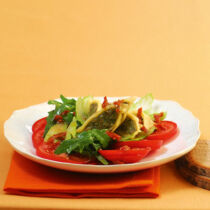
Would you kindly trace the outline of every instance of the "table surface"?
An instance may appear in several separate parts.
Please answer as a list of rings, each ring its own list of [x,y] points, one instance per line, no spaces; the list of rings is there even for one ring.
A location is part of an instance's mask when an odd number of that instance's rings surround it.
[[[122,96],[133,95],[142,96],[150,91],[158,99],[173,99],[194,113],[200,120],[201,138],[205,139],[210,138],[209,119],[210,97],[210,12],[210,1],[180,0],[142,1],[138,0],[124,1],[109,0],[69,1],[34,0],[30,1],[25,0],[7,1],[1,1],[0,14],[0,23],[1,27],[0,40],[0,94],[1,100],[0,107],[1,111],[0,120],[1,125],[0,170],[0,208],[5,209],[90,209],[210,209],[209,198],[210,192],[196,187],[185,181],[178,173],[172,162],[161,167],[161,196],[156,199],[67,199],[41,198],[18,196],[4,194],[2,188],[7,175],[12,153],[12,149],[7,142],[3,134],[3,123],[11,114],[15,110],[56,98],[62,93],[66,96],[92,95],[97,96]]]

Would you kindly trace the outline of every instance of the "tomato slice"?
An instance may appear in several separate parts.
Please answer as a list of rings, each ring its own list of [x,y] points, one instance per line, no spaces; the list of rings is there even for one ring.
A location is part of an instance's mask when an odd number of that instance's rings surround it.
[[[54,154],[55,149],[58,147],[61,141],[59,141],[55,142],[55,139],[64,139],[66,134],[65,132],[57,134],[49,138],[47,142],[44,142],[43,136],[44,130],[44,129],[42,130],[38,130],[38,131],[34,133],[36,138],[35,137],[36,147],[36,154],[41,157],[47,159],[63,162],[75,163],[80,164],[86,164],[92,161],[90,159],[89,157],[84,157],[78,154],[79,155],[68,155],[64,153],[59,155]]]
[[[99,150],[99,153],[106,159],[115,163],[115,162],[128,163],[133,163],[137,162],[146,156],[151,150],[152,149],[148,147],[146,148],[138,148],[126,150],[118,150],[120,149],[114,150]]]
[[[36,149],[44,140],[43,136],[44,134],[44,129],[40,129],[38,130],[32,134],[32,139],[33,145]]]
[[[34,123],[32,127],[32,131],[35,132],[41,129],[44,129],[47,124],[46,117],[42,118]]]
[[[79,164],[86,164],[90,162],[91,161],[90,158],[86,157],[84,157],[77,155],[68,155],[64,153],[59,155],[54,154],[55,148],[56,147],[51,145],[53,144],[49,144],[44,142],[38,146],[36,152],[37,155],[43,158],[57,161],[62,162],[74,163]]]
[[[130,147],[131,148],[141,148],[150,147],[152,151],[153,150],[159,149],[162,145],[163,144],[163,140],[150,140],[144,139],[146,140],[134,141],[128,141],[120,142],[116,142],[114,145],[115,148],[119,148],[125,146],[125,145]]]
[[[46,117],[35,122],[32,127],[33,134],[32,135],[32,140],[33,144],[36,149],[36,154],[41,157],[47,159],[63,162],[66,162],[80,164],[95,164],[94,160],[90,159],[91,158],[84,156],[79,155],[81,154],[74,154],[68,155],[63,153],[63,154],[58,155],[54,154],[54,152],[57,147],[60,143],[60,141],[59,141],[55,143],[55,139],[59,140],[63,140],[65,137],[66,133],[64,132],[55,135],[49,138],[47,142],[44,142],[44,138],[43,138],[45,126],[47,125]]]
[[[162,121],[158,124],[157,125],[157,130],[152,134],[147,137],[147,139],[156,140],[154,139],[159,139],[166,140],[170,138],[176,134],[178,130],[177,125],[177,124],[171,121]]]

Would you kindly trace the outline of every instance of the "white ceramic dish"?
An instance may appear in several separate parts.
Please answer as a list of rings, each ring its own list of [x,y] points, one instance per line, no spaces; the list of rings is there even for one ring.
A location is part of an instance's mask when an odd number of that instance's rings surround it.
[[[178,126],[179,130],[179,134],[172,140],[165,143],[162,147],[151,154],[137,163],[130,164],[110,165],[105,166],[103,165],[92,165],[78,164],[66,163],[44,159],[36,155],[35,150],[32,144],[32,138],[31,140],[32,132],[32,126],[35,121],[43,117],[47,116],[48,111],[52,110],[54,108],[46,103],[36,105],[23,109],[15,111],[8,120],[4,123],[4,130],[5,136],[15,151],[27,158],[34,161],[48,166],[70,171],[94,173],[112,173],[133,171],[140,170],[156,166],[158,166],[173,160],[185,154],[191,150],[195,145],[200,136],[199,125],[199,120],[195,118],[191,112],[187,110],[182,107],[176,102],[172,101],[155,100],[153,105],[155,109],[159,110],[163,110],[167,111],[167,116],[166,120],[170,120],[175,122]],[[114,101],[122,97],[111,97],[107,100]],[[97,97],[101,100],[102,100],[102,97]]]

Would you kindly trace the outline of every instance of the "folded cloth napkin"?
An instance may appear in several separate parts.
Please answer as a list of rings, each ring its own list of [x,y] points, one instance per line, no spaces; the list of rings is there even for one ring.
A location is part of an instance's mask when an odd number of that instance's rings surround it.
[[[144,197],[156,198],[159,194],[159,190],[160,176],[159,167],[144,170],[136,172],[108,174],[95,174],[79,173],[61,170],[41,165],[25,158],[18,154],[14,153],[6,182],[4,188],[7,193],[30,196],[49,197],[75,198],[94,197]]]

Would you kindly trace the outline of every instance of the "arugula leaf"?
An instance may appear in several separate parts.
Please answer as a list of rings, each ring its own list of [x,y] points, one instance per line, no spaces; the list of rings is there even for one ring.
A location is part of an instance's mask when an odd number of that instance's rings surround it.
[[[91,146],[92,142],[90,139],[78,139],[77,138],[69,140],[70,143],[68,148],[67,148],[66,152],[69,154],[73,151],[77,152],[81,154],[82,154],[85,149],[89,147],[90,144]]]
[[[74,116],[72,112],[68,112],[70,113],[66,113],[68,114],[63,116],[63,120],[68,124],[70,124],[72,122],[73,118],[73,116]]]
[[[65,97],[61,94],[60,97],[62,101],[64,104],[73,105],[75,106],[76,104],[76,100],[74,99],[69,99]]]
[[[66,140],[62,141],[62,142],[56,149],[54,153],[57,154],[59,154],[66,153],[66,152],[69,147],[71,143],[72,142],[69,142],[73,140]]]
[[[83,138],[89,139],[93,140],[93,137],[90,131],[92,131],[90,130],[88,131],[84,131],[80,133],[77,134],[77,137],[82,139]]]
[[[50,100],[49,99],[48,104],[53,105],[55,105],[55,109],[49,112],[48,111],[47,124],[45,128],[44,134],[44,138],[45,137],[50,128],[56,123],[54,120],[55,116],[60,114],[65,111],[67,110],[70,112],[65,116],[63,116],[63,120],[69,125],[71,122],[73,118],[73,112],[75,112],[76,106],[76,100],[74,99],[70,99],[66,98],[62,95],[60,95],[61,101],[63,102],[61,102],[54,100]]]
[[[91,131],[92,135],[96,138],[94,139],[97,139],[101,145],[102,148],[107,148],[110,140],[110,137],[106,134],[106,130],[104,130],[92,129]]]
[[[46,118],[47,124],[45,128],[44,135],[43,136],[45,137],[50,128],[55,124],[54,119],[55,115],[56,115],[54,110],[49,112],[48,113],[48,117]]]
[[[91,139],[79,138],[72,138],[74,139],[65,140],[58,146],[60,147],[57,147],[54,153],[57,154],[65,153],[69,154],[74,151],[74,152],[78,152],[78,153],[82,154],[85,148],[88,152],[88,149],[89,145],[93,144],[93,141]]]
[[[108,162],[104,157],[99,154],[97,156],[96,154],[96,158],[103,164],[106,165],[110,164]]]
[[[85,131],[78,134],[77,135],[76,137],[71,139],[65,140],[57,147],[54,153],[57,154],[65,153],[70,154],[73,152],[79,153],[84,155],[95,156],[98,160],[104,164],[105,164],[109,163],[106,160],[99,156],[98,150],[103,148],[104,149],[108,147],[111,140],[111,138],[106,134],[106,130],[105,129],[103,130],[94,129],[86,131]]]
[[[63,104],[55,100],[50,100],[49,99],[48,104],[53,105],[57,106],[55,107],[57,108],[61,106]]]

